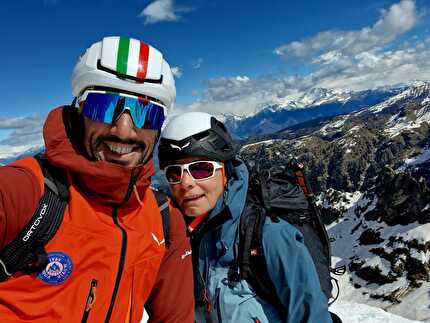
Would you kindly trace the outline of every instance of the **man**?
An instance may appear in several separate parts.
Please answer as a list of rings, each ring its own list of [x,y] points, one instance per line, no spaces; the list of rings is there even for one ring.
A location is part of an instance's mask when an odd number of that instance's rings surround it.
[[[45,157],[49,164],[66,173],[69,197],[63,220],[56,234],[45,246],[49,263],[43,271],[35,274],[16,273],[0,284],[0,316],[2,322],[140,322],[144,306],[148,309],[151,322],[194,322],[194,308],[190,249],[181,215],[175,208],[169,206],[170,228],[170,247],[166,248],[160,211],[153,193],[149,186],[154,170],[152,155],[166,112],[172,105],[176,96],[174,81],[169,65],[158,50],[143,42],[125,37],[107,37],[93,45],[80,57],[72,76],[72,86],[77,106],[60,107],[50,112],[44,125]],[[34,158],[27,158],[0,168],[0,248],[4,248],[21,232],[34,213],[44,190],[44,177],[40,166]]]

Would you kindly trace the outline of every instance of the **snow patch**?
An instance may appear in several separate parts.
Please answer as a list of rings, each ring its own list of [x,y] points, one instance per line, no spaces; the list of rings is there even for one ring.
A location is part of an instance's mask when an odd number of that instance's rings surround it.
[[[386,126],[385,132],[391,136],[389,137],[394,137],[399,134],[403,131],[418,128],[425,122],[430,123],[430,111],[423,111],[419,110],[416,115],[417,119],[412,121],[408,121],[406,117],[402,117],[398,118],[398,115],[391,117],[387,124],[387,128]]]
[[[424,243],[428,241],[430,241],[430,223],[422,224],[416,223],[411,224],[407,226],[411,228],[409,228],[403,231],[405,232],[397,236],[403,238],[403,240],[411,240],[415,239],[419,242]]]
[[[266,144],[268,145],[274,143],[276,141],[281,141],[279,140],[274,139],[272,140],[261,141],[259,142],[253,143],[246,145],[244,145],[241,149],[241,150],[244,149],[255,146],[256,145],[262,145]]]
[[[403,171],[408,167],[417,165],[421,164],[430,160],[430,149],[424,149],[420,154],[414,157],[405,159],[404,161],[404,165],[399,168],[398,171]]]
[[[336,122],[329,123],[323,126],[319,131],[323,136],[324,136],[334,131],[336,131],[340,130],[343,126],[346,120],[346,118],[345,117],[340,119],[335,121]]]
[[[351,302],[347,302],[335,302],[330,308],[330,310],[337,314],[341,318],[343,322],[348,323],[419,323],[419,321],[409,320],[404,318],[387,312],[382,309],[367,305]]]

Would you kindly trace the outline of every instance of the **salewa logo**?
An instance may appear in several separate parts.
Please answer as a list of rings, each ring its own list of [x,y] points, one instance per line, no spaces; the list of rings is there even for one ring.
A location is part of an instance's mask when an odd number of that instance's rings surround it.
[[[36,228],[39,226],[42,219],[46,212],[48,205],[46,204],[44,204],[39,214],[39,215],[33,223],[30,228],[25,235],[22,240],[24,241],[28,241]]]
[[[152,237],[154,241],[159,245],[157,246],[160,246],[165,243],[165,239],[164,239],[160,241],[158,239],[154,233],[152,233]]]
[[[186,257],[191,255],[192,253],[192,251],[190,250],[186,250],[184,254],[182,256],[181,254],[181,258],[183,261]]]
[[[181,147],[182,146],[173,145],[175,144],[170,144],[173,149],[183,150],[183,149],[187,148],[190,144],[190,142],[187,143]]]

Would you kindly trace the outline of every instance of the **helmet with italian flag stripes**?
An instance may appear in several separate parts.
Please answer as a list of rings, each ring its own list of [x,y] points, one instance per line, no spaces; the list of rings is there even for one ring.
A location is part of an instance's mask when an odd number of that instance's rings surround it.
[[[174,79],[170,66],[163,57],[162,53],[150,45],[142,41],[136,39],[124,37],[106,37],[102,40],[90,46],[80,58],[74,69],[72,76],[72,91],[74,96],[78,97],[87,89],[98,87],[102,87],[129,92],[142,96],[146,96],[158,100],[168,109],[172,107],[176,97],[176,92]]]

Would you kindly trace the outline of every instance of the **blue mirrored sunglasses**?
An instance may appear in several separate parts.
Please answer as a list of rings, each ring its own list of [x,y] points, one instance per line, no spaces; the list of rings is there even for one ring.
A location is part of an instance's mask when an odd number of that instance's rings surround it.
[[[165,119],[165,109],[161,104],[142,98],[125,95],[119,93],[97,92],[86,91],[78,100],[79,106],[85,116],[94,121],[102,122],[111,124],[115,122],[126,109],[132,118],[134,123],[137,128],[143,128],[147,129],[160,130]]]

